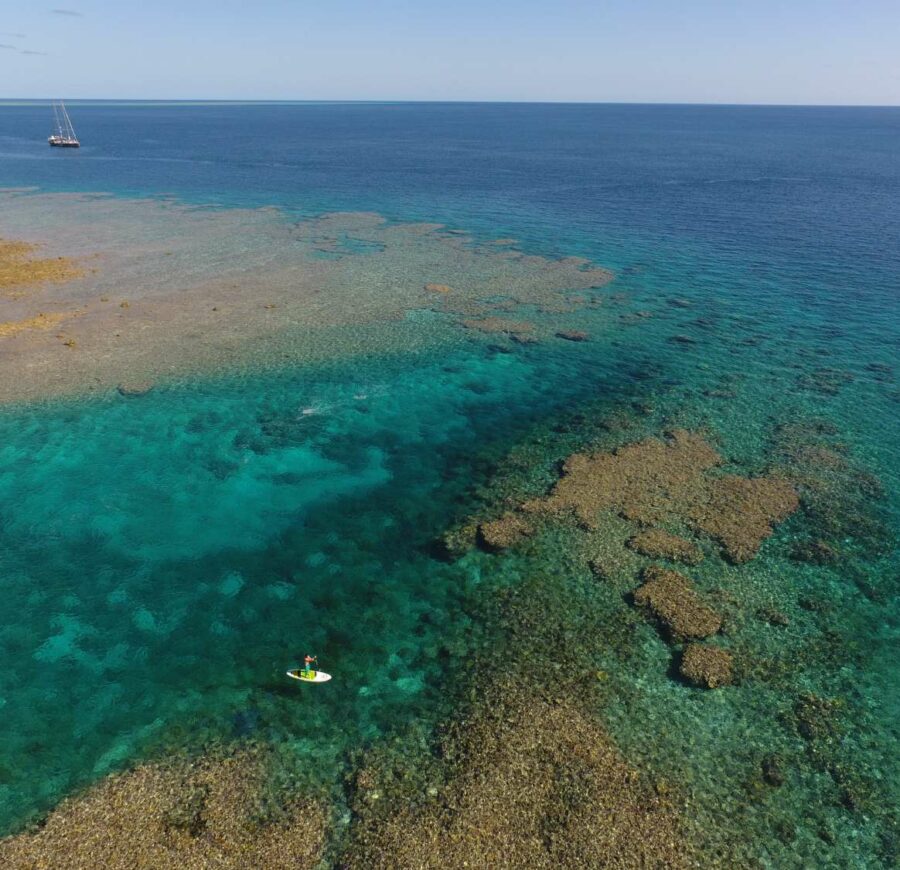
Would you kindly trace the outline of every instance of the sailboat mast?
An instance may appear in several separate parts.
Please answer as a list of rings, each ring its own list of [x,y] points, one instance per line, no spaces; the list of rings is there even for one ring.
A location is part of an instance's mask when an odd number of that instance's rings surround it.
[[[69,117],[64,104],[61,100],[60,103],[65,122],[65,132],[66,138],[74,140],[76,139],[74,128]]]

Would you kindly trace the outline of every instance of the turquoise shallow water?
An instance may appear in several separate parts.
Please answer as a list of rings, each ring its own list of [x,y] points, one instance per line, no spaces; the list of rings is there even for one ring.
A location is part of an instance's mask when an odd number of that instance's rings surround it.
[[[445,220],[485,238],[513,235],[526,252],[587,256],[617,273],[602,306],[566,316],[596,337],[593,342],[520,345],[479,335],[442,351],[355,359],[325,367],[243,372],[165,385],[148,394],[6,408],[0,415],[0,643],[5,664],[0,680],[0,823],[10,830],[72,789],[160,745],[195,746],[207,738],[255,736],[288,745],[312,781],[335,782],[349,750],[419,719],[426,724],[444,713],[446,679],[484,639],[474,601],[493,564],[482,555],[451,563],[434,558],[433,539],[477,505],[476,488],[523,435],[590,401],[627,413],[651,405],[656,424],[704,428],[738,471],[759,471],[771,460],[773,433],[782,422],[825,420],[859,467],[880,480],[883,494],[867,504],[882,526],[874,535],[849,524],[839,566],[814,566],[790,559],[792,541],[811,534],[800,515],[778,532],[756,562],[727,574],[735,588],[791,595],[792,637],[762,636],[759,651],[810,650],[829,631],[845,654],[799,669],[790,690],[852,696],[852,737],[843,748],[889,790],[896,771],[896,539],[900,504],[897,350],[900,343],[898,112],[610,107],[297,107],[72,108],[85,147],[77,163],[31,145],[44,119],[38,109],[0,108],[0,185],[147,195],[166,194],[223,207],[271,203],[302,214],[344,208],[379,210],[393,218]],[[729,777],[741,778],[741,742],[781,740],[785,731],[769,713],[780,697],[749,689],[727,701],[692,702],[667,675],[667,653],[649,628],[628,664],[598,652],[600,663],[619,674],[621,693],[607,711],[615,738],[628,752],[713,795],[723,756],[703,747],[734,747]],[[891,850],[854,811],[833,806],[827,787],[810,774],[803,798],[823,805],[795,846],[797,866],[818,856],[822,818],[844,839],[842,859],[876,867]],[[317,695],[284,684],[281,673],[309,650],[339,679]],[[833,602],[827,627],[795,605],[804,594]],[[201,142],[219,134],[238,137],[229,155],[204,154]],[[692,733],[704,738],[680,762],[675,737]],[[302,147],[280,150],[273,144],[286,129]],[[779,866],[779,852],[766,844],[761,859]],[[653,738],[665,716],[673,740]]]

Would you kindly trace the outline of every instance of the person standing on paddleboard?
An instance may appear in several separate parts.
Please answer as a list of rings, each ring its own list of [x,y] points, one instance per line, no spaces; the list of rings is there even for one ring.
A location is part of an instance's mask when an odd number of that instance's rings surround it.
[[[314,672],[312,671],[311,666],[313,662],[317,662],[317,657],[313,657],[306,655],[304,659],[305,666],[304,669],[304,678],[310,679],[314,676]]]

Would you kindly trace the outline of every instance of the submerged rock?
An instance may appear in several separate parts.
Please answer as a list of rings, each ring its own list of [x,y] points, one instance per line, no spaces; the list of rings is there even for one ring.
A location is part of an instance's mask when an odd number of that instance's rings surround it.
[[[834,549],[826,541],[818,540],[802,540],[797,542],[792,551],[792,558],[798,561],[806,562],[817,565],[826,565],[835,563],[838,557]]]
[[[770,754],[763,758],[761,765],[763,780],[768,784],[772,786],[777,787],[783,784],[785,779],[782,762],[779,756],[774,754]]]
[[[722,623],[721,616],[702,601],[688,578],[676,572],[651,565],[643,572],[644,584],[634,592],[634,600],[636,604],[647,607],[674,639],[704,638],[719,632]]]
[[[555,333],[558,338],[574,342],[581,342],[588,341],[589,337],[588,333],[580,330],[562,330]]]
[[[841,729],[837,714],[840,703],[833,699],[822,698],[812,693],[806,693],[799,698],[795,705],[794,713],[797,729],[801,736],[808,740],[827,740],[836,738],[840,734]]]
[[[683,654],[679,669],[680,674],[693,685],[709,689],[716,688],[731,684],[733,659],[732,654],[728,651],[719,647],[696,643],[689,643]]]
[[[123,382],[118,385],[117,390],[122,396],[138,396],[143,395],[151,391],[155,386],[153,382],[149,380],[135,380],[137,381]]]

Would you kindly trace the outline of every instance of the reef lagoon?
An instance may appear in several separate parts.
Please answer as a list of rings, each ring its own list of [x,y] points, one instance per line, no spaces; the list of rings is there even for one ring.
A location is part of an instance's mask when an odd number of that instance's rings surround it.
[[[391,867],[896,867],[900,797],[897,552],[900,523],[900,109],[454,104],[69,104],[83,148],[62,154],[46,146],[47,109],[7,102],[0,106],[0,647],[0,861],[4,866]],[[312,687],[284,676],[309,652],[334,679]]]

